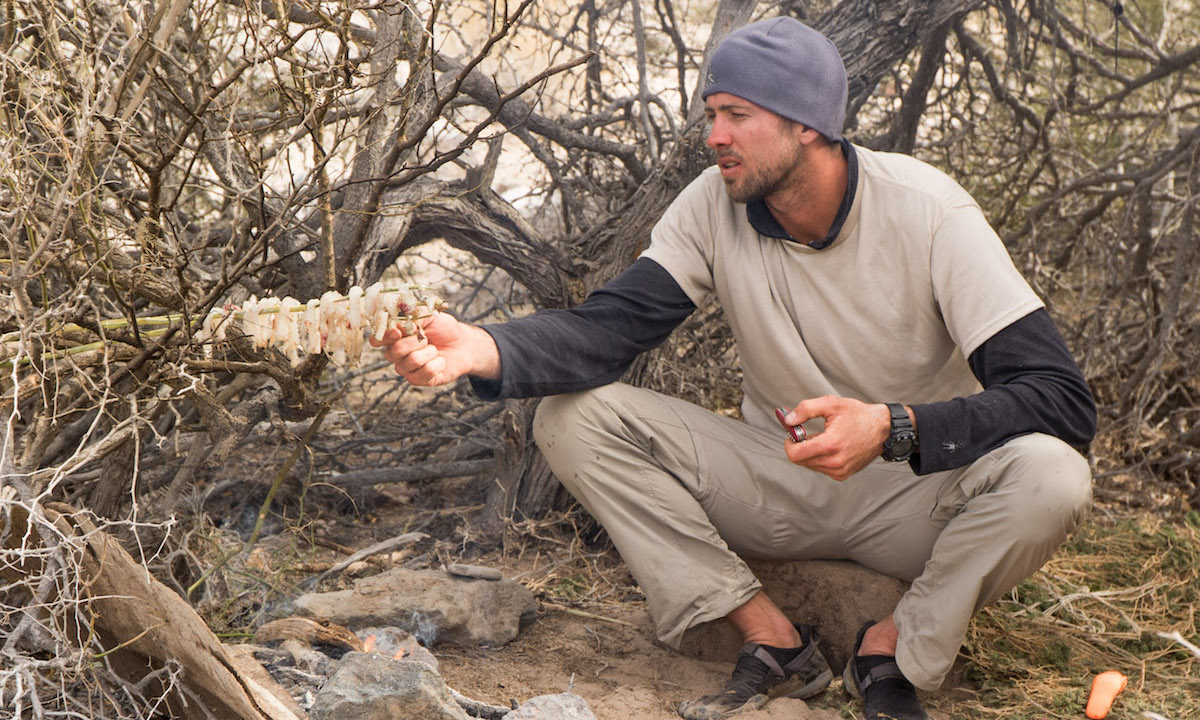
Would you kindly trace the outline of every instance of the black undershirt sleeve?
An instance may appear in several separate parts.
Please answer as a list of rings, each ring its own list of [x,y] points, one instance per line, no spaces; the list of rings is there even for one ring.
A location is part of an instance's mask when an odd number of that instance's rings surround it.
[[[501,380],[493,381],[472,377],[471,384],[477,394],[486,399],[533,397],[590,389],[616,381],[622,376],[637,355],[661,344],[696,308],[674,279],[661,265],[647,258],[640,258],[604,287],[595,291],[575,308],[542,310],[530,316],[502,324],[481,326],[495,339],[501,359]]]
[[[909,462],[916,473],[921,474],[961,467],[970,463],[1014,437],[1037,432],[1050,434],[1081,450],[1091,441],[1096,429],[1096,407],[1087,384],[1048,313],[1040,309],[1018,320],[996,333],[971,354],[967,362],[985,390],[974,395],[931,404],[913,406],[920,450]]]

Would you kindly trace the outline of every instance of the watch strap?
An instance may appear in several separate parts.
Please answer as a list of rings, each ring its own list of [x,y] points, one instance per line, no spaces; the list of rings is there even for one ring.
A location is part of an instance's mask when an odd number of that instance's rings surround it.
[[[914,424],[903,404],[897,403],[885,403],[889,411],[890,417],[890,435],[885,441],[882,456],[887,461],[901,461],[909,459],[916,451],[917,443]]]
[[[899,429],[913,429],[913,423],[908,413],[903,404],[897,403],[885,403],[889,410],[891,418],[891,433]]]

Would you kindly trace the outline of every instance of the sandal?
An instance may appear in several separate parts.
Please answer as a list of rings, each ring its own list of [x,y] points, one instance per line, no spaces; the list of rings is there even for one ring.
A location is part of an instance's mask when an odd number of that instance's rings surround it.
[[[817,634],[814,627],[796,624],[802,643],[794,657],[782,663],[778,656],[786,657],[789,650],[749,643],[741,648],[731,677],[722,692],[683,702],[677,706],[677,713],[686,720],[718,720],[741,712],[760,708],[771,697],[783,696],[807,699],[821,692],[831,683],[833,675],[827,662],[816,646]]]
[[[865,624],[859,631],[852,654],[843,675],[843,684],[849,694],[865,703],[865,720],[930,720],[917,698],[915,686],[902,674],[894,656],[878,655],[858,656],[865,632],[875,623],[871,621]]]

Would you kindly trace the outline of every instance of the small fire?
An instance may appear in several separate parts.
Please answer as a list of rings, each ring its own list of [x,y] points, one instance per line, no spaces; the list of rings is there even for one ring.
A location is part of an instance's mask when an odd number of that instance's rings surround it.
[[[376,638],[374,634],[370,634],[363,641],[363,652],[372,652],[376,645]]]
[[[411,654],[407,648],[402,648],[394,654],[393,659],[401,659]]]

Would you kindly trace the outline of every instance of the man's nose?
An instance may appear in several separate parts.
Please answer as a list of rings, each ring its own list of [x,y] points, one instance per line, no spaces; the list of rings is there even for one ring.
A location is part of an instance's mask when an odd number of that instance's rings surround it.
[[[710,148],[715,149],[729,144],[729,137],[723,121],[718,118],[714,118],[710,123],[710,128],[706,139],[706,143]]]

